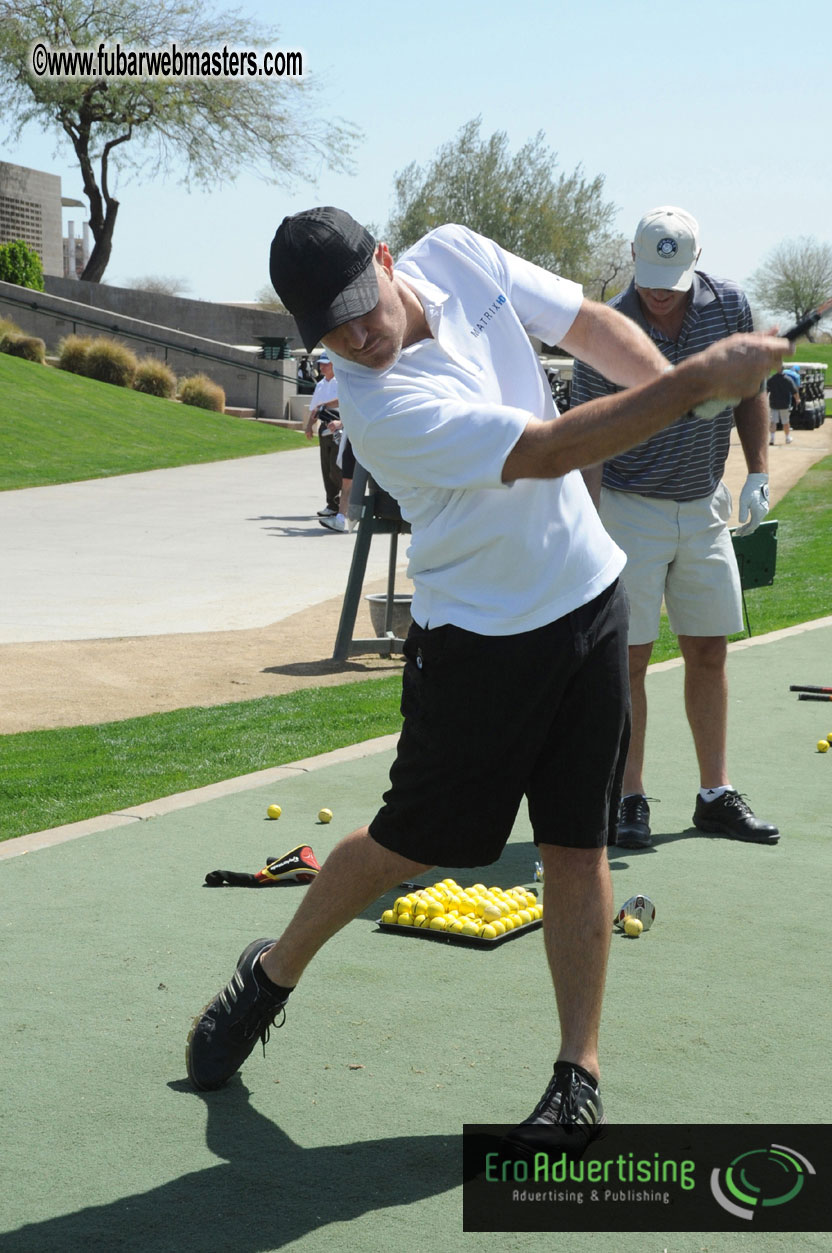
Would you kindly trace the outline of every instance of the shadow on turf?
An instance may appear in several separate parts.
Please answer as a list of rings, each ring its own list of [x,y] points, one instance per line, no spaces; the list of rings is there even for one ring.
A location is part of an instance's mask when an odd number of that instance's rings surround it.
[[[630,859],[657,854],[663,846],[686,840],[729,841],[733,843],[746,843],[758,848],[762,846],[752,841],[742,841],[731,835],[711,832],[704,832],[692,826],[677,832],[652,833],[652,845],[644,849],[611,847],[610,852],[610,866],[612,870],[625,867]],[[624,857],[628,861],[620,861]]]
[[[114,1202],[26,1226],[0,1237],[2,1253],[31,1253],[35,1250],[115,1249],[149,1253],[203,1253],[207,1250],[231,1250],[235,1253],[259,1253],[279,1249],[331,1223],[351,1221],[370,1211],[414,1203],[456,1188],[462,1184],[462,1136],[412,1135],[303,1148],[249,1104],[249,1092],[238,1075],[226,1087],[215,1093],[197,1095],[185,1079],[167,1084],[173,1092],[204,1101],[207,1114],[206,1139],[208,1149],[226,1162],[182,1176],[148,1192],[125,1196]]]
[[[382,670],[386,668],[401,670],[403,659],[399,653],[389,657],[378,657],[371,663],[348,661],[335,661],[331,659],[322,659],[310,662],[289,663],[284,665],[262,668],[261,673],[267,674],[271,673],[292,676],[314,676],[347,673],[366,673],[371,671],[379,673],[379,677],[383,677]]]

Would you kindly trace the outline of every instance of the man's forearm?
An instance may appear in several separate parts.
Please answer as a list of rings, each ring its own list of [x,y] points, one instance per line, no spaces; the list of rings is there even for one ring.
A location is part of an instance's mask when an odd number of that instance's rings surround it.
[[[766,393],[761,393],[755,396],[742,401],[735,409],[735,423],[747,466],[748,473],[768,473],[768,454],[770,434],[770,409]]]
[[[507,482],[522,478],[553,478],[609,459],[646,440],[704,401],[739,393],[755,393],[760,382],[788,348],[788,342],[773,337],[738,335],[720,341],[649,383],[584,403],[551,423],[532,418],[504,464],[502,479]]]

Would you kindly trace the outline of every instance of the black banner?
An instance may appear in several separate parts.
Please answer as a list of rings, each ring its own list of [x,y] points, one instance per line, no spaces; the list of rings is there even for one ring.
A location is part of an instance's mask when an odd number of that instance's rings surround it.
[[[706,1232],[766,1231],[823,1232],[832,1229],[832,1127],[821,1125],[646,1125],[605,1125],[589,1143],[566,1128],[539,1129],[540,1142],[522,1148],[504,1139],[512,1127],[493,1125],[466,1125],[464,1131],[463,1229],[467,1232]]]

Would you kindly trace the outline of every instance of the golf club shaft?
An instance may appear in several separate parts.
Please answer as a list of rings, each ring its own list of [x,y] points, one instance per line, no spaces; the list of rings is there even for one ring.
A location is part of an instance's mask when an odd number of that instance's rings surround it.
[[[790,685],[790,691],[809,693],[832,693],[832,686],[795,685]]]
[[[832,694],[828,695],[812,693],[798,693],[798,701],[821,701],[825,702],[832,701]]]

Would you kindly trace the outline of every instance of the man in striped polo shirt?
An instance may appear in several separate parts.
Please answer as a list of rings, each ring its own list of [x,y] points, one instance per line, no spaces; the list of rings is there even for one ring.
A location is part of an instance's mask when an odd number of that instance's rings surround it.
[[[647,714],[645,675],[659,627],[662,599],[685,661],[685,705],[698,759],[701,780],[692,822],[700,829],[762,844],[779,840],[778,828],[757,818],[729,781],[726,758],[727,692],[726,667],[727,637],[743,628],[740,580],[728,526],[733,501],[722,479],[732,427],[735,423],[749,472],[740,497],[739,534],[751,534],[768,512],[768,405],[765,391],[724,410],[713,422],[689,414],[629,451],[585,472],[606,529],[628,556],[622,578],[630,599],[629,658],[633,724],[617,830],[617,844],[638,849],[651,845],[650,812],[643,781],[644,749]],[[664,206],[647,212],[638,224],[632,248],[636,275],[628,288],[609,303],[645,329],[672,366],[734,333],[753,330],[750,308],[740,287],[695,269],[700,253],[698,225],[692,216],[678,207]],[[620,390],[586,364],[576,362],[572,387],[572,406]]]

